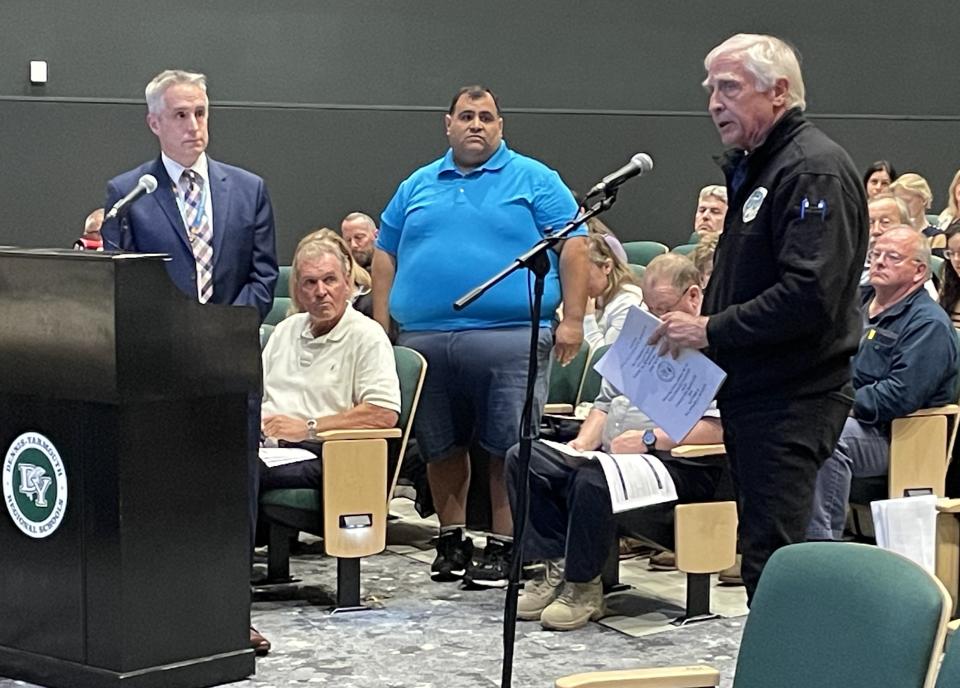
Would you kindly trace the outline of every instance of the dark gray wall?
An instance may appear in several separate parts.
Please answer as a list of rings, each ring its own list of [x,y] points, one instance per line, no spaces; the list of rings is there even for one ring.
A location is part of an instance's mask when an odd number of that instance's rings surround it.
[[[953,3],[937,0],[911,7],[864,2],[616,2],[612,0],[460,3],[431,0],[278,0],[271,4],[247,0],[169,0],[165,3],[4,0],[0,7],[0,244],[68,245],[79,232],[84,215],[102,201],[105,179],[156,154],[156,142],[143,123],[142,87],[159,69],[175,66],[205,71],[211,80],[211,156],[256,170],[268,180],[277,214],[280,258],[286,262],[299,235],[317,224],[336,226],[344,213],[359,208],[377,216],[400,180],[417,166],[441,154],[445,146],[441,116],[454,89],[477,80],[497,90],[505,110],[505,133],[510,145],[557,168],[571,187],[583,189],[639,151],[649,152],[657,163],[654,173],[625,187],[606,220],[626,238],[655,238],[675,245],[688,236],[696,189],[721,178],[711,159],[720,144],[704,111],[702,55],[722,39],[739,30],[776,33],[796,43],[803,55],[810,116],[847,148],[861,168],[877,157],[890,157],[901,170],[917,169],[932,182],[937,210],[944,204],[946,186],[960,162],[960,89],[956,89],[958,57]],[[45,87],[28,85],[28,60],[47,59],[51,78]]]

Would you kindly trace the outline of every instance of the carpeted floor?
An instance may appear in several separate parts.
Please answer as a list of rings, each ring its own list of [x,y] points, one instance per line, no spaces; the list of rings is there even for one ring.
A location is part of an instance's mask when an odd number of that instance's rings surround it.
[[[291,562],[304,597],[293,601],[256,601],[251,609],[253,622],[274,644],[270,655],[257,661],[257,674],[248,680],[228,685],[241,688],[336,686],[340,688],[398,688],[485,687],[501,685],[503,590],[466,591],[457,584],[436,584],[429,579],[430,551],[420,551],[434,526],[409,516],[409,510],[401,506],[407,517],[390,525],[391,550],[363,561],[363,596],[379,610],[332,615],[328,612],[335,589],[335,562],[323,556],[318,542]],[[707,621],[681,628],[670,627],[664,618],[665,631],[636,638],[597,623],[569,633],[545,632],[536,622],[518,622],[513,686],[521,687],[548,687],[561,675],[591,670],[706,663],[722,670],[722,687],[731,685],[743,617]],[[664,597],[664,590],[676,588],[681,574],[645,571],[645,560],[631,560],[622,564],[623,578],[635,586],[632,596]],[[0,678],[0,688],[29,685]]]

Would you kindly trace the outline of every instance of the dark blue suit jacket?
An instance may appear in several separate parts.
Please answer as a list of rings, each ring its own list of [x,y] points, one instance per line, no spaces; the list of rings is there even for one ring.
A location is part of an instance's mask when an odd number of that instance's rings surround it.
[[[208,168],[213,209],[214,288],[211,303],[254,306],[262,321],[271,308],[278,273],[273,212],[263,179],[243,169],[214,161],[208,157]],[[172,259],[165,264],[171,279],[180,290],[193,298],[197,295],[195,261],[174,193],[173,185],[159,157],[108,181],[106,209],[133,189],[142,175],[148,173],[157,178],[158,186],[155,192],[138,200],[128,208],[129,231],[122,234],[117,220],[104,223],[102,230],[104,249],[169,254]]]

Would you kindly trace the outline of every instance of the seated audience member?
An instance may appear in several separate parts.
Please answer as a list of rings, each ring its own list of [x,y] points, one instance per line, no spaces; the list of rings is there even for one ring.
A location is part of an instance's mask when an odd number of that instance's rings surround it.
[[[873,197],[879,194],[888,192],[890,184],[897,178],[896,172],[890,163],[885,160],[878,160],[871,164],[864,173],[863,182],[868,199]]]
[[[348,253],[351,269],[351,281],[354,287],[351,297],[351,304],[353,308],[372,319],[372,302],[371,289],[372,281],[370,273],[356,262],[344,239],[335,233],[332,229],[321,227],[311,232],[301,239],[299,244],[303,244],[314,239],[323,239],[332,241],[342,245]],[[288,314],[299,312],[303,311],[298,302],[292,278],[289,291],[291,295],[291,306]]]
[[[567,456],[537,440],[533,445],[530,468],[529,522],[525,532],[523,550],[526,561],[544,561],[543,572],[524,586],[518,601],[518,618],[526,620],[539,619],[544,627],[555,630],[572,630],[603,616],[603,596],[600,574],[616,533],[609,493],[602,469],[596,461],[567,464]],[[615,406],[630,406],[605,380],[601,392],[576,438],[567,444],[579,451],[601,450],[623,454],[646,454],[655,449],[666,453],[677,444],[634,407],[627,413],[615,413]],[[677,309],[698,316],[703,298],[697,270],[686,256],[667,254],[652,259],[642,280],[650,312],[658,316]],[[664,462],[676,488],[680,502],[711,500],[724,470],[722,465],[695,464],[665,458]],[[713,408],[682,441],[690,443],[718,443],[723,440],[718,414]],[[518,446],[507,452],[508,481],[513,508],[516,504]]]
[[[616,340],[630,306],[643,306],[643,294],[630,268],[624,259],[626,254],[620,242],[611,234],[591,234],[588,238],[590,264],[587,284],[588,302],[583,323],[584,339],[590,346],[609,344]]]
[[[923,237],[910,227],[900,226],[889,230],[878,239],[870,251],[870,281],[874,294],[864,305],[864,329],[859,348],[852,361],[854,394],[854,403],[836,448],[818,472],[811,522],[806,537],[813,540],[836,540],[842,537],[852,477],[886,476],[889,463],[890,422],[922,408],[938,406],[957,402],[958,364],[960,357],[956,335],[948,317],[923,289],[929,271],[930,249]]]
[[[371,217],[361,212],[352,212],[343,219],[341,225],[341,233],[343,238],[349,246],[352,255],[356,263],[364,269],[369,271],[372,261],[375,241],[380,231]]]
[[[353,287],[350,279],[352,259],[344,240],[328,230],[312,234],[298,245],[292,264],[291,294],[300,311],[286,318],[277,325],[262,354],[264,383],[262,410],[262,429],[264,437],[296,444],[318,440],[319,433],[334,429],[395,427],[400,409],[400,394],[393,350],[382,328],[374,321],[359,314],[349,303]],[[276,467],[261,466],[260,490],[300,487],[320,488],[322,480],[320,458]]]
[[[947,207],[938,215],[937,227],[944,230],[960,218],[960,200],[957,199],[960,197],[960,169],[955,174],[948,188],[948,200]]]
[[[905,202],[891,193],[882,193],[868,199],[869,231],[869,248],[890,228],[900,225],[909,225],[909,212]],[[860,281],[861,293],[861,301],[873,294],[870,284],[870,259],[866,256]],[[928,280],[924,283],[924,287],[929,295],[936,300],[938,296],[937,288],[934,282],[934,277],[931,273]]]
[[[88,250],[103,251],[103,243],[100,230],[104,220],[104,212],[103,208],[97,208],[88,215],[85,220],[84,227],[83,236],[75,241],[73,247],[76,250]]]
[[[719,234],[705,235],[700,241],[690,255],[692,261],[700,274],[702,288],[706,289],[710,277],[713,269],[714,256],[719,239]]]
[[[933,254],[941,258],[945,249],[945,238],[942,230],[928,222],[926,215],[931,206],[933,196],[928,183],[923,177],[915,173],[906,173],[899,176],[890,186],[890,191],[903,200],[907,206],[909,215],[909,225],[924,235],[927,239]]]
[[[726,187],[721,185],[709,185],[702,188],[699,194],[697,208],[694,219],[694,231],[701,241],[708,235],[718,235],[723,232],[724,220],[728,207],[727,191]]]
[[[954,328],[960,328],[960,220],[949,226],[946,230],[947,247],[945,253],[948,264],[944,266],[941,287],[939,297],[939,303],[950,317]]]

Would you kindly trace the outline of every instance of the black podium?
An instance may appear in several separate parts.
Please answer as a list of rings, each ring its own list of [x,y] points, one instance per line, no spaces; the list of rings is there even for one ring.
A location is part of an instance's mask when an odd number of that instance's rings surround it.
[[[252,308],[200,305],[180,293],[167,278],[162,256],[2,248],[0,252],[0,458],[3,468],[3,505],[0,509],[0,675],[50,686],[75,688],[116,686],[182,688],[214,685],[241,679],[255,671],[249,641],[249,615],[247,399],[260,385],[257,313]]]

